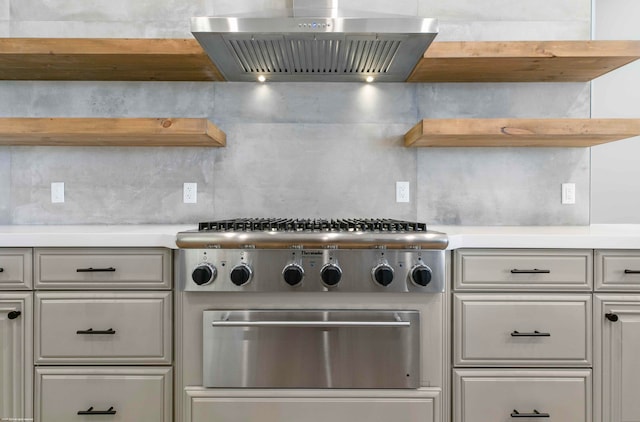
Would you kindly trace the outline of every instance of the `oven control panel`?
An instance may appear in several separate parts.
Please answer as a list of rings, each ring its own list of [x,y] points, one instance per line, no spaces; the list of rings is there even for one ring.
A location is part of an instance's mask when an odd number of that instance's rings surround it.
[[[444,291],[445,275],[445,250],[392,250],[332,249],[316,250],[294,249],[289,250],[269,249],[183,249],[178,251],[178,264],[176,268],[176,278],[183,291],[280,292],[321,292],[325,291],[348,292],[395,292],[439,293]]]

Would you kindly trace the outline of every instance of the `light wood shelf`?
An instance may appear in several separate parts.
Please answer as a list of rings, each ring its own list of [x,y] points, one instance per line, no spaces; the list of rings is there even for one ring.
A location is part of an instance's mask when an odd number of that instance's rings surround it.
[[[640,58],[640,41],[514,41],[512,42],[435,42],[429,47],[409,78],[407,82],[584,82],[589,81]]]
[[[0,38],[0,80],[59,80],[130,81],[222,81],[223,77],[195,39],[121,39],[37,38]]]
[[[405,146],[412,147],[587,147],[628,138],[640,135],[640,119],[424,119],[405,134]]]
[[[0,145],[39,146],[146,146],[160,147],[167,146],[194,147],[221,147],[226,145],[226,134],[206,119],[190,118],[44,118],[0,118]]]
[[[224,78],[195,39],[39,38],[0,38],[0,80],[92,80],[115,81],[224,81]],[[640,58],[640,41],[512,41],[506,42],[433,42],[409,77],[408,82],[582,82],[591,80]]]

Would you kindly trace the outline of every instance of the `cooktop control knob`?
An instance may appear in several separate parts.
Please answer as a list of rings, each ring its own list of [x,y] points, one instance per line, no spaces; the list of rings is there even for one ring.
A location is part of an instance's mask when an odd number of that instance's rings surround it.
[[[285,266],[282,273],[284,280],[288,285],[293,286],[299,285],[304,277],[304,269],[298,264],[293,263]]]
[[[251,280],[253,273],[250,266],[244,263],[241,263],[232,268],[230,274],[231,282],[237,286],[242,286],[246,284]]]
[[[337,264],[333,263],[327,263],[322,267],[321,272],[321,278],[324,284],[329,287],[332,287],[336,285],[340,282],[342,275],[342,270]]]
[[[418,263],[412,268],[410,273],[411,279],[413,283],[419,286],[425,287],[431,282],[432,276],[432,270],[426,265],[422,263]]]
[[[207,263],[201,263],[193,270],[192,275],[192,279],[197,285],[201,286],[206,285],[212,283],[216,279],[217,275],[217,271],[216,267],[211,264]]]
[[[372,269],[372,276],[374,281],[378,284],[384,287],[388,286],[393,280],[394,276],[394,271],[392,267],[386,263],[380,263]]]

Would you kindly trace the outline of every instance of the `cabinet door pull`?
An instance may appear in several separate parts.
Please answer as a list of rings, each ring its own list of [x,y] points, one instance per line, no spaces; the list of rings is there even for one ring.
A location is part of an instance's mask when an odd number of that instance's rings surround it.
[[[88,330],[79,330],[75,333],[85,335],[94,335],[105,334],[112,335],[116,333],[116,331],[111,328],[107,330],[93,330],[93,328],[89,328]]]
[[[551,416],[547,413],[541,413],[535,409],[534,408],[533,413],[521,413],[514,409],[510,416],[513,418],[548,418]]]
[[[93,406],[90,407],[90,408],[86,410],[82,410],[77,412],[77,415],[115,415],[116,413],[113,406],[111,406],[108,410],[102,411],[94,410]]]
[[[7,319],[13,320],[17,318],[21,315],[21,311],[10,311],[7,316],[9,318]]]
[[[94,268],[91,267],[87,268],[79,268],[75,271],[80,272],[114,272],[117,270],[116,269],[112,267],[104,268]]]
[[[511,334],[512,337],[550,337],[551,335],[550,333],[540,332],[536,330],[532,332],[526,332],[522,333],[518,331],[513,331]]]
[[[0,273],[3,272],[4,272],[4,268],[0,267]]]
[[[525,270],[517,269],[512,269],[510,272],[513,274],[548,274],[551,272],[550,270],[540,269]]]
[[[618,315],[613,313],[606,313],[605,316],[605,318],[612,322],[617,322],[619,319]]]
[[[640,270],[635,270],[625,269],[624,272],[626,274],[640,274]]]

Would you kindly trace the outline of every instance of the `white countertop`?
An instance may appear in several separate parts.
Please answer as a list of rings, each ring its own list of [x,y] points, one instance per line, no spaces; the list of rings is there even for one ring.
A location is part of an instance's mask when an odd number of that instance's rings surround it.
[[[593,225],[591,226],[491,227],[452,226],[429,226],[429,229],[443,232],[449,235],[449,249],[467,248],[574,248],[597,249],[640,249],[640,225]],[[176,232],[195,229],[196,225],[35,225],[24,226],[6,225],[0,227],[0,247],[157,247],[176,248],[175,240]]]
[[[5,225],[0,227],[0,247],[157,247],[176,248],[176,234],[180,231],[196,229],[198,225],[27,225]]]

